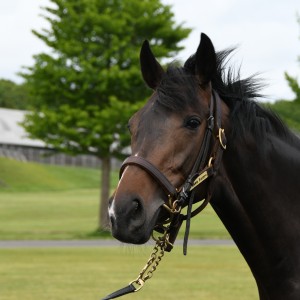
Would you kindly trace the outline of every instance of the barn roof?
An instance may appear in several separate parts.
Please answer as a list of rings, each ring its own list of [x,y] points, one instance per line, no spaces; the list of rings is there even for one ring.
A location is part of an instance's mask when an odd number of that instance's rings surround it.
[[[34,140],[28,137],[28,134],[20,124],[24,120],[25,114],[28,112],[19,110],[12,109],[0,108],[0,144],[16,145],[20,146],[35,147],[44,147],[47,145],[43,141],[39,140]]]

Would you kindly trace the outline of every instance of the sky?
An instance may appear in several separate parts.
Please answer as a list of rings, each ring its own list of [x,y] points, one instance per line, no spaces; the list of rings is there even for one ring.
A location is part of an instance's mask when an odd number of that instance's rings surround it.
[[[293,95],[284,77],[284,72],[288,72],[292,76],[296,76],[300,80],[300,64],[297,60],[300,55],[300,25],[297,21],[297,13],[300,17],[300,0],[205,0],[160,0],[165,4],[172,5],[176,23],[182,23],[193,30],[189,37],[181,43],[185,48],[174,59],[185,61],[188,57],[196,51],[200,40],[200,33],[204,31],[211,39],[217,51],[234,46],[238,47],[232,59],[232,65],[241,66],[241,73],[243,78],[258,72],[267,85],[263,91],[267,101],[274,101],[278,99],[293,99]],[[22,82],[22,78],[16,74],[21,71],[23,66],[32,66],[34,61],[32,56],[48,50],[42,42],[31,33],[32,28],[39,31],[43,28],[48,28],[48,23],[39,15],[42,13],[41,6],[46,6],[51,2],[48,0],[0,0],[0,78],[8,79],[18,83]]]

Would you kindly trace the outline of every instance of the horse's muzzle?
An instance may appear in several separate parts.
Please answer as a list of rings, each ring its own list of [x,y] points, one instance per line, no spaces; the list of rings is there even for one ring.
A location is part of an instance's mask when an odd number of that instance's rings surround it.
[[[142,200],[137,197],[133,197],[132,199],[122,199],[119,203],[116,210],[114,203],[114,199],[109,205],[109,219],[110,219],[112,235],[117,239],[125,243],[142,244],[148,241],[151,235],[152,229],[155,224],[150,224],[153,222],[148,222],[146,212]],[[148,228],[152,226],[151,230]],[[124,205],[120,205],[121,202]]]

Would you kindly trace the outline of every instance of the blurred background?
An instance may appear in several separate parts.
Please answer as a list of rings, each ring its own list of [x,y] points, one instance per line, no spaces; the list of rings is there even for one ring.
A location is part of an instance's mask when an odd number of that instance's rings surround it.
[[[229,65],[235,65],[244,77],[256,74],[266,83],[262,104],[275,110],[297,135],[300,131],[300,89],[298,77],[300,73],[300,2],[295,0],[269,2],[265,0],[244,1],[230,0],[223,1],[169,0],[13,0],[0,2],[0,66],[0,299],[97,299],[135,278],[148,257],[150,246],[132,247],[113,243],[110,236],[106,210],[108,200],[117,184],[119,164],[129,152],[130,139],[127,128],[127,122],[131,115],[141,107],[151,92],[142,81],[139,68],[139,53],[142,42],[147,38],[157,58],[165,67],[172,62],[182,63],[196,51],[202,31],[210,37],[217,51],[230,47],[237,47]],[[185,298],[232,299],[257,299],[256,288],[249,269],[235,246],[226,242],[231,238],[212,210],[208,208],[192,222],[191,240],[219,240],[218,246],[192,246],[187,258],[181,257],[181,249],[175,249],[165,260],[152,283],[139,295],[127,296],[128,299],[174,299],[174,295]],[[181,274],[180,285],[173,274]]]

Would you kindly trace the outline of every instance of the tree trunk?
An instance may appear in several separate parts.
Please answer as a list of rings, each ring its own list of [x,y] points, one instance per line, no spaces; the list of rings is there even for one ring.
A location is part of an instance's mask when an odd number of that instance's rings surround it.
[[[110,179],[111,161],[109,157],[106,157],[102,159],[102,170],[101,175],[102,173],[101,182],[101,192],[99,217],[99,229],[103,231],[107,231],[109,230],[108,209],[108,204],[110,193]]]

